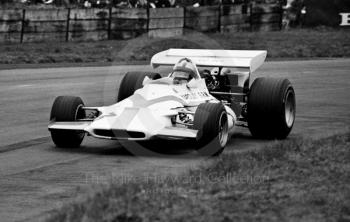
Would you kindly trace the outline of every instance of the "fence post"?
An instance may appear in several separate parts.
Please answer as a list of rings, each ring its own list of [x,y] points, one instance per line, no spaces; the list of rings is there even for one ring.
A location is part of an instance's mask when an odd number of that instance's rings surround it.
[[[20,43],[23,43],[24,34],[25,22],[25,17],[26,11],[24,8],[22,11],[22,19],[21,24],[22,22],[21,26],[22,24],[21,28]]]
[[[70,10],[72,9],[68,8],[67,16],[66,27],[66,42],[70,41],[69,40],[69,33],[70,19]]]
[[[111,29],[112,15],[112,7],[109,7],[109,13],[108,28],[108,40],[111,40]]]
[[[218,20],[218,31],[220,34],[221,30],[221,17],[222,5],[222,1],[220,1],[219,5]]]
[[[146,25],[147,31],[147,36],[149,32],[150,17],[150,4],[148,0],[147,2],[147,8],[146,6],[147,14],[147,27]]]
[[[250,31],[253,31],[253,4],[251,3],[249,3],[249,9],[250,13],[249,18],[250,27]]]
[[[183,29],[186,29],[186,15],[187,17],[186,12],[186,6],[184,6],[183,9]]]
[[[282,2],[279,3],[280,10],[280,14],[279,27],[281,31],[283,27],[283,20],[284,12],[282,4]]]

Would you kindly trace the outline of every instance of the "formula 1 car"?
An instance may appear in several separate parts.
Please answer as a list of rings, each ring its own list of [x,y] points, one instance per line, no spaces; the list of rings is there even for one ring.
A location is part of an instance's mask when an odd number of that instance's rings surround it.
[[[212,155],[216,155],[222,152],[234,130],[236,126],[248,127],[254,137],[266,139],[283,139],[288,136],[294,124],[296,103],[294,90],[289,80],[276,78],[257,78],[250,87],[250,77],[252,72],[262,65],[266,57],[267,51],[178,49],[171,49],[155,54],[151,60],[151,65],[155,68],[162,66],[174,66],[173,70],[163,78],[159,73],[141,72],[129,72],[125,74],[120,84],[115,104],[101,107],[86,107],[80,97],[64,96],[57,97],[53,104],[50,117],[50,123],[48,127],[53,141],[57,147],[79,147],[86,133],[96,138],[139,141],[159,138],[172,139],[187,139],[195,141],[197,147],[200,152]]]

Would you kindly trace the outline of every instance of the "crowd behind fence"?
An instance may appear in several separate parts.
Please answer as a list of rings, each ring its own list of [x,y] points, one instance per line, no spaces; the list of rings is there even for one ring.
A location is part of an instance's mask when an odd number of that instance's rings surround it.
[[[12,5],[21,6],[36,6],[40,5],[45,6],[62,6],[72,8],[76,7],[97,8],[113,7],[124,8],[148,8],[146,7],[155,8],[180,7],[194,6],[195,7],[205,6],[236,4],[244,4],[253,3],[263,4],[261,3],[270,4],[277,4],[275,3],[286,4],[289,0],[3,0],[0,2],[0,6],[6,4],[10,6]]]

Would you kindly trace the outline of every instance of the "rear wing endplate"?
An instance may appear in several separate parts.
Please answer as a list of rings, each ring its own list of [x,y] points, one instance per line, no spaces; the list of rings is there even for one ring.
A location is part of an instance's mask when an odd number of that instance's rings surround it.
[[[175,64],[182,58],[188,58],[192,60],[199,67],[217,67],[238,68],[249,69],[250,72],[253,72],[261,66],[266,59],[267,51],[249,50],[219,50],[197,49],[171,49],[164,51],[160,52],[154,55],[151,60],[151,65],[155,68],[162,66],[171,66]]]

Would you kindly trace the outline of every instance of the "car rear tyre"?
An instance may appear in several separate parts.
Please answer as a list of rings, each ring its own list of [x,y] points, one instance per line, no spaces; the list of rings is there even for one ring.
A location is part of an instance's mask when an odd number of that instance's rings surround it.
[[[248,108],[248,127],[252,135],[257,138],[266,139],[283,139],[287,137],[291,131],[294,124],[296,110],[295,93],[293,87],[288,79],[262,78],[258,78],[253,83],[249,92],[247,110]]]
[[[227,113],[223,104],[219,103],[201,103],[197,108],[194,118],[194,129],[198,130],[197,139],[197,149],[199,154],[209,156],[216,156],[222,153],[226,144],[228,140],[228,122]]]
[[[50,117],[50,121],[61,122],[70,122],[85,118],[85,111],[81,108],[85,105],[80,97],[66,96],[60,96],[55,99],[52,107]],[[83,132],[72,130],[51,130],[51,136],[54,143],[57,147],[68,148],[72,148],[79,147],[85,135],[85,132]]]
[[[147,77],[153,80],[161,78],[160,74],[156,73],[133,72],[127,72],[129,73],[126,73],[121,82],[119,88],[117,98],[117,102],[121,101],[125,99],[134,94],[134,92],[138,89],[142,88],[145,77]]]

